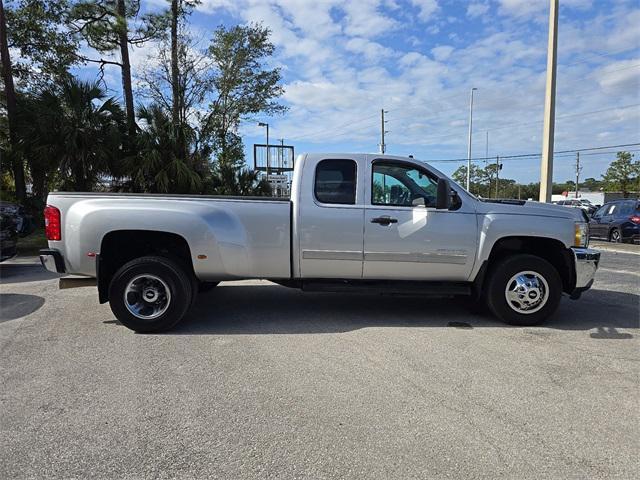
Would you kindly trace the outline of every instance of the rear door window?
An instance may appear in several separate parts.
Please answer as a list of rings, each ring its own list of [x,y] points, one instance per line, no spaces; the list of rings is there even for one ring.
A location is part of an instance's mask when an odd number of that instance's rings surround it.
[[[635,202],[625,202],[623,203],[622,203],[620,208],[619,215],[626,216],[630,216],[634,214],[636,209],[635,206],[636,208]]]
[[[321,203],[334,204],[356,204],[356,173],[357,169],[356,162],[352,160],[334,159],[328,159],[320,161],[316,167],[315,178],[314,191],[316,199]]]

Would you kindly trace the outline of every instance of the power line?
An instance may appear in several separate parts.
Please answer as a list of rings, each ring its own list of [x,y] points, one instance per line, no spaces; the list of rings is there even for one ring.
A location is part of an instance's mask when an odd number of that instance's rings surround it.
[[[575,65],[583,63],[587,63],[591,60],[595,58],[599,58],[612,56],[619,55],[619,54],[636,50],[636,47],[626,48],[622,50],[616,52],[602,53],[598,52],[594,52],[586,56],[583,56],[581,60],[566,64],[560,64],[561,66],[566,67]]]
[[[578,152],[591,152],[601,150],[640,146],[640,143],[628,143],[630,144],[625,144],[602,146],[578,149],[563,150],[559,151],[554,151],[554,155],[570,154],[574,154]],[[536,157],[541,156],[541,153],[530,153],[528,154],[523,154],[500,156],[500,160],[507,159],[512,159]],[[459,158],[455,159],[442,159],[428,160],[429,163],[467,162],[467,158]],[[479,161],[492,160],[496,157],[477,157],[472,159],[472,161]],[[583,155],[595,154],[593,153],[584,153]],[[602,151],[597,153],[602,154]]]

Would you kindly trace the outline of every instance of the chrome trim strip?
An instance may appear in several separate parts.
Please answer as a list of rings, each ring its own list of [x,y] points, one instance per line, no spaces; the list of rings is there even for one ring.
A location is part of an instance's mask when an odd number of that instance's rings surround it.
[[[326,250],[303,250],[302,255],[303,259],[326,260],[338,260],[361,261],[363,260],[363,255],[361,251],[348,251]]]
[[[443,263],[464,265],[467,260],[467,254],[457,253],[424,253],[416,252],[412,253],[384,252],[365,252],[364,257],[365,261],[398,262],[423,263]]]

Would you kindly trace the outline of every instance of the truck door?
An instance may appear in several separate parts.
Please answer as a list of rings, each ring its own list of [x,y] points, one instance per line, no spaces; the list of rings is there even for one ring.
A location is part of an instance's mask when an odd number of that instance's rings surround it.
[[[363,243],[364,188],[363,186],[364,172],[358,168],[358,158],[341,155],[340,157],[324,158],[309,156],[305,159],[304,167],[298,193],[298,205],[295,231],[297,232],[300,272],[302,278],[362,278]]]
[[[364,227],[364,255],[363,278],[368,279],[425,280],[440,280],[467,281],[473,267],[477,241],[477,228],[475,211],[471,205],[465,205],[460,202],[449,210],[435,210],[438,177],[425,167],[415,162],[375,159],[367,163],[367,188]]]

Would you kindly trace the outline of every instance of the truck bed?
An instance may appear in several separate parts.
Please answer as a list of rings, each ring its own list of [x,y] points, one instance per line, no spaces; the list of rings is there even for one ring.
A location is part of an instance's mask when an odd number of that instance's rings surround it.
[[[105,237],[123,232],[145,232],[162,231],[181,237],[189,247],[195,274],[201,281],[250,278],[291,278],[291,203],[287,198],[216,196],[168,194],[54,192],[49,195],[48,203],[61,211],[62,240],[49,242],[49,247],[61,251],[67,271],[90,276],[96,276],[95,254],[100,254]]]

